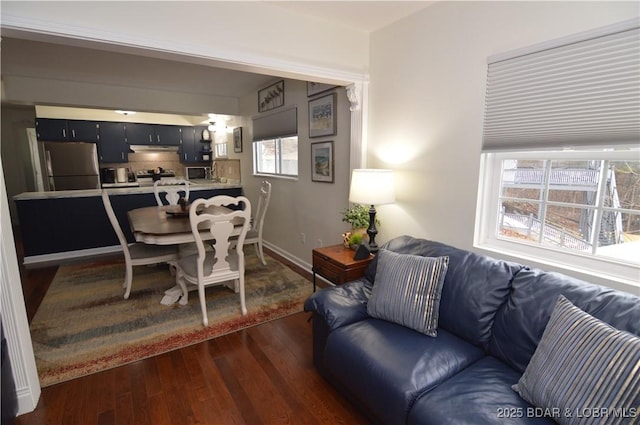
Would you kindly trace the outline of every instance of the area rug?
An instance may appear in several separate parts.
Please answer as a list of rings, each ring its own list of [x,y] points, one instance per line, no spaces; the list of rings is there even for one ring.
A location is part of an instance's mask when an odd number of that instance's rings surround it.
[[[190,292],[188,306],[176,304],[165,306],[160,303],[165,290],[173,286],[175,281],[166,265],[134,267],[132,291],[129,299],[123,299],[124,262],[95,262],[60,267],[32,321],[30,328],[40,381],[44,387],[135,361],[199,342],[241,329],[302,311],[304,300],[313,292],[311,283],[292,269],[270,257],[266,257],[267,265],[263,265],[252,251],[246,257],[245,285],[248,314],[241,316],[239,295],[224,286],[208,287],[206,291],[209,326],[204,328],[197,291]]]

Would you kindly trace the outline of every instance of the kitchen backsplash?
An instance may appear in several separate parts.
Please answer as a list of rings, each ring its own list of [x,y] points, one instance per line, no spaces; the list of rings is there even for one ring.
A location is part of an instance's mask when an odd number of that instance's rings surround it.
[[[180,163],[178,155],[174,152],[144,152],[142,153],[129,153],[128,157],[129,162],[125,164],[101,164],[101,167],[125,167],[129,168],[129,171],[136,173],[141,170],[151,170],[157,167],[160,167],[166,170],[173,170],[177,177],[184,177],[185,173],[185,167],[190,165]],[[212,166],[210,162],[206,163],[202,163],[202,165]]]
[[[240,159],[217,159],[213,161],[213,173],[215,177],[219,179],[224,178],[231,182],[241,182]]]

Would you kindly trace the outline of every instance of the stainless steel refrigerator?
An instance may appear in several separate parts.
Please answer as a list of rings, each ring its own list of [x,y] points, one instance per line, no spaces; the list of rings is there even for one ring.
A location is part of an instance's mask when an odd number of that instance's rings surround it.
[[[45,184],[50,191],[85,189],[100,189],[100,185],[99,168],[96,143],[70,142],[40,142],[46,173],[46,179]]]

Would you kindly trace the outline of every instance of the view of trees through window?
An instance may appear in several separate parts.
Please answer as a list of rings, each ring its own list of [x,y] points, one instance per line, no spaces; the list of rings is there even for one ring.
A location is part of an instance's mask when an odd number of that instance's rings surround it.
[[[503,237],[517,239],[531,243],[552,246],[640,263],[640,227],[640,161],[572,160],[514,160],[502,160],[502,172],[499,202],[498,234]]]
[[[253,151],[254,157],[254,173],[259,174],[270,174],[288,176],[298,176],[298,137],[291,137],[263,140],[254,142],[254,147]]]

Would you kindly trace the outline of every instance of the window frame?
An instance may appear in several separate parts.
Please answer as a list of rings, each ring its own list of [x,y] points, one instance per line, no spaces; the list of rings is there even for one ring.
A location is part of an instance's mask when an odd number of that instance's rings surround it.
[[[512,238],[501,237],[497,231],[498,214],[496,209],[499,204],[502,168],[502,161],[511,159],[544,160],[635,160],[640,159],[640,149],[636,147],[631,148],[627,147],[615,149],[610,148],[576,150],[521,152],[517,151],[485,152],[481,155],[480,175],[474,234],[474,247],[514,257],[524,263],[532,261],[569,271],[574,271],[607,280],[611,280],[640,289],[640,266],[622,260],[574,251],[570,251],[546,245],[534,245]]]
[[[299,176],[300,153],[299,146],[299,139],[297,135],[290,136],[276,137],[266,139],[256,140],[252,141],[252,154],[253,176],[263,176],[286,179],[293,180],[297,180]],[[297,148],[297,161],[298,165],[297,170],[297,174],[284,174],[282,171],[283,166],[282,165],[283,160],[282,153],[282,143],[283,139],[291,139],[296,138]],[[270,142],[275,141],[275,172],[271,173],[262,171],[258,171],[258,151],[256,148],[256,144],[260,144],[264,142]]]

